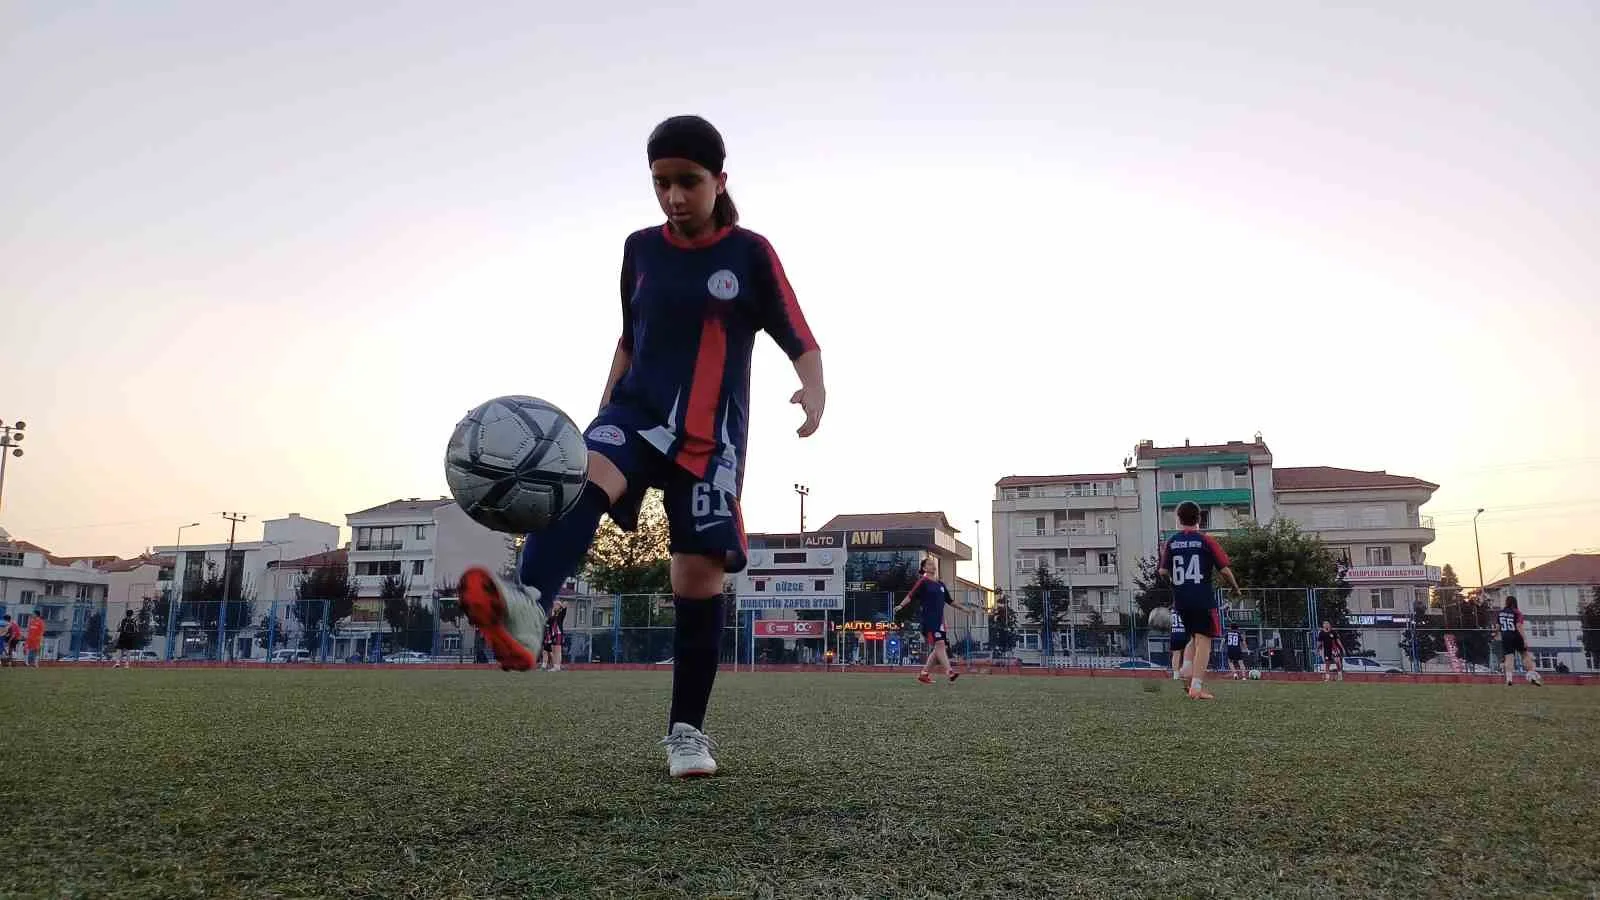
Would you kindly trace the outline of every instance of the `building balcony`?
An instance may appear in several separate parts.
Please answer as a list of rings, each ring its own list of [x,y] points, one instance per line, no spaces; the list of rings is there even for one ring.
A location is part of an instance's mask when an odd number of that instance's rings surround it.
[[[1137,506],[1137,492],[1133,491],[1107,492],[1094,495],[1052,495],[997,499],[992,502],[992,511],[996,513],[1074,510],[1132,509]]]
[[[391,542],[370,542],[353,544],[351,548],[352,552],[390,552],[404,549],[404,542],[400,541],[393,541]]]
[[[1061,528],[1040,530],[1026,529],[1013,535],[1013,547],[1020,550],[1055,549],[1113,549],[1117,547],[1118,535],[1114,529]]]
[[[1215,506],[1249,506],[1252,501],[1252,491],[1248,488],[1231,488],[1164,490],[1158,493],[1160,505],[1165,508],[1175,507],[1184,502],[1193,502],[1202,507]]]
[[[1057,569],[1052,573],[1065,582],[1069,582],[1073,588],[1098,587],[1116,587],[1118,583],[1118,569],[1114,566],[1074,566]]]

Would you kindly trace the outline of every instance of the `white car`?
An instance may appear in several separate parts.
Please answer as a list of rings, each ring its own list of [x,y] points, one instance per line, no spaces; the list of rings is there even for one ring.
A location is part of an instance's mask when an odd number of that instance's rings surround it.
[[[1371,657],[1359,656],[1345,656],[1343,660],[1344,670],[1348,672],[1364,672],[1376,674],[1404,674],[1404,670],[1394,665],[1381,662]]]
[[[389,663],[406,664],[424,664],[433,662],[432,657],[425,653],[407,650],[387,655],[384,660]]]
[[[304,663],[311,661],[311,655],[309,651],[304,649],[281,649],[273,651],[269,659],[269,663]]]

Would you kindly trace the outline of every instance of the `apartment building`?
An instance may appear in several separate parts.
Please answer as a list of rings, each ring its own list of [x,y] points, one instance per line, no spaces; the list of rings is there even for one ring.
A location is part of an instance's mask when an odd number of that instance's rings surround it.
[[[1494,607],[1502,607],[1507,596],[1516,596],[1524,616],[1529,648],[1541,670],[1555,670],[1559,664],[1575,672],[1600,672],[1600,656],[1584,647],[1581,614],[1586,603],[1600,602],[1600,554],[1574,553],[1518,573],[1512,578],[1501,579],[1487,586],[1484,593]]]

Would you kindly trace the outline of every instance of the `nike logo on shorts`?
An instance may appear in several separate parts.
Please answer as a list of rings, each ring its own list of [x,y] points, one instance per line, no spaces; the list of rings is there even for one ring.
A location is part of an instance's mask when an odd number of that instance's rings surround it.
[[[704,532],[714,527],[726,524],[726,520],[719,520],[703,523],[697,523],[694,529],[698,532]]]

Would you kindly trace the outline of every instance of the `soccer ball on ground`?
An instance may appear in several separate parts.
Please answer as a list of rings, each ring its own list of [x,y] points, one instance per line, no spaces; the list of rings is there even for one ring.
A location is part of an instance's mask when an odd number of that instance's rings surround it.
[[[1250,680],[1260,680],[1262,677],[1262,672],[1258,669],[1250,669],[1247,674],[1247,678]]]
[[[587,478],[587,449],[581,432],[568,416],[552,404],[526,395],[493,398],[469,412],[456,426],[447,445],[445,464],[447,483],[456,502],[473,519],[491,530],[522,535],[544,529],[577,503]]]
[[[1151,628],[1158,631],[1170,631],[1172,624],[1172,613],[1170,609],[1163,607],[1157,607],[1148,613],[1148,623]]]

